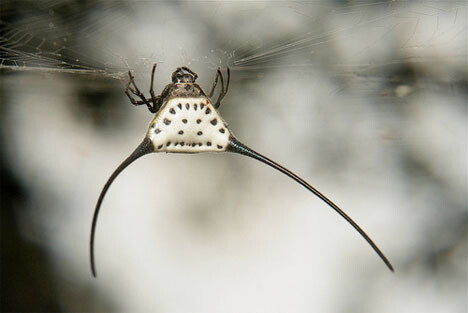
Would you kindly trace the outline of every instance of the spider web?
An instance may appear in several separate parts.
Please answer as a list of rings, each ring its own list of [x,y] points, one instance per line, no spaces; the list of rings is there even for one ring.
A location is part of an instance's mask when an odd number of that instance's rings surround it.
[[[77,3],[61,1],[44,1],[36,3],[31,3],[27,1],[20,1],[15,5],[7,1],[0,17],[0,68],[23,71],[61,72],[68,73],[101,75],[115,78],[119,78],[128,67],[124,59],[119,55],[104,47],[103,43],[107,37],[112,36],[106,27],[112,27],[114,31],[119,27],[115,24],[100,25],[99,21],[95,22],[89,21],[88,15],[91,10],[99,10],[99,7],[90,7],[81,12],[73,14],[73,11],[84,10],[82,6]],[[113,18],[118,19],[119,12],[111,2],[103,10],[114,12]],[[14,19],[18,14],[22,19]],[[7,20],[14,20],[14,23]]]
[[[229,2],[225,3],[199,2],[195,5],[183,2],[179,7],[187,12],[186,20],[197,21],[192,15],[202,11],[215,27],[225,17],[237,23],[252,23],[252,32],[241,31],[230,35],[227,41],[218,42],[218,47],[187,52],[180,41],[177,53],[181,61],[190,64],[200,62],[213,67],[228,65],[240,71],[254,71],[276,68],[300,69],[305,70],[326,69],[333,75],[377,76],[387,68],[410,63],[422,65],[437,62],[439,55],[427,51],[447,48],[451,52],[443,56],[461,64],[466,58],[466,48],[464,39],[466,35],[465,3],[461,1],[442,2],[420,1],[413,2],[401,1],[364,1],[346,5],[335,5],[324,2],[289,2],[280,1],[268,3],[260,2],[235,4]],[[0,68],[98,74],[118,78],[128,69],[137,70],[154,62],[165,62],[168,58],[165,38],[154,39],[159,48],[147,50],[147,38],[135,43],[132,49],[121,49],[119,37],[140,20],[148,17],[145,12],[153,12],[166,6],[158,2],[137,2],[132,4],[116,1],[99,1],[85,7],[74,2],[46,1],[36,5],[23,1],[20,9],[23,19],[13,23],[0,18]],[[272,32],[267,28],[251,22],[256,17],[270,22],[282,18],[289,32]],[[381,58],[380,44],[400,35],[394,55],[387,58]],[[330,60],[325,57],[331,49],[344,43],[349,42],[349,46],[337,48],[349,50],[336,60]],[[178,23],[178,17],[167,17],[165,21],[170,25]],[[12,15],[7,6],[1,13],[4,18]],[[328,70],[324,63],[334,62],[334,66]],[[237,10],[238,16],[233,17],[232,10]],[[146,36],[143,29],[140,36]],[[77,14],[72,11],[83,10]],[[158,50],[163,52],[156,56]]]

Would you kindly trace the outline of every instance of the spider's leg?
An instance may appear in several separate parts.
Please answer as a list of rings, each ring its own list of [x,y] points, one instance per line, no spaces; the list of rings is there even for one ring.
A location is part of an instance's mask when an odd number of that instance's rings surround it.
[[[273,161],[249,148],[240,142],[235,138],[231,136],[228,151],[244,155],[250,157],[270,166],[288,176],[303,186],[314,194],[327,204],[333,209],[358,231],[360,235],[364,238],[392,272],[394,271],[393,267],[386,257],[368,235],[361,229],[359,225],[355,222],[342,210],[334,203],[324,195],[297,175]]]
[[[217,69],[215,80],[212,86],[212,90],[211,88],[210,92],[208,96],[210,99],[213,95],[216,87],[217,86],[219,77],[221,73],[219,67],[218,70]]]
[[[136,106],[139,105],[145,104],[145,102],[136,100],[132,97],[132,95],[127,91],[132,89],[129,85],[129,83],[125,82],[122,80],[120,80],[123,85],[124,85],[125,89],[125,91],[124,91],[127,96],[132,104]],[[132,92],[133,94],[133,89]]]
[[[154,76],[157,65],[157,63],[156,62],[153,66],[151,75],[150,92],[152,103],[152,108],[149,108],[149,110],[153,113],[157,112],[159,110],[160,104],[160,96],[155,96],[154,91]]]
[[[227,76],[228,74],[227,80],[225,92],[223,96],[224,99],[224,97],[227,93],[229,88],[230,82],[231,73],[230,75],[230,69],[231,68],[227,67]]]
[[[154,93],[154,78],[155,72],[157,65],[157,64],[156,62],[153,66],[151,76],[150,89],[150,93],[153,99],[153,103],[154,101],[155,96]]]
[[[128,92],[129,91],[133,93],[131,94],[133,94],[141,99],[142,103],[139,101],[132,101],[132,99],[129,100],[131,100],[132,104],[137,105],[143,104],[143,103],[148,107],[149,111],[153,113],[155,112],[152,105],[149,103],[153,101],[152,100],[148,101],[145,97],[140,91],[134,81],[134,78],[130,71],[128,73],[129,77],[129,81],[125,92],[130,99]],[[130,86],[133,85],[133,88]]]
[[[216,109],[219,108],[221,100],[224,96],[225,92],[224,81],[223,76],[219,68],[218,70],[221,82],[221,90],[218,96],[218,98],[214,105],[214,106]]]
[[[140,100],[140,101],[133,99],[131,95],[130,95],[128,91],[125,91],[125,93],[133,105],[137,106],[140,105],[146,104],[146,103]]]
[[[219,107],[222,100],[224,98],[228,91],[230,83],[230,69],[231,68],[227,67],[227,79],[226,88],[225,90],[223,89],[222,93],[220,93],[219,97],[216,103],[215,104],[215,108],[217,109]]]
[[[149,105],[149,103],[147,99],[145,98],[143,94],[139,89],[136,84],[134,80],[134,76],[132,75],[130,71],[128,72],[130,79],[128,89],[135,95],[139,97],[143,101]],[[133,88],[130,86],[133,85]]]
[[[90,258],[91,270],[94,277],[97,277],[94,254],[94,241],[97,222],[99,212],[105,195],[110,186],[117,176],[128,166],[137,159],[144,155],[149,153],[154,152],[154,146],[149,138],[145,138],[143,141],[127,159],[122,162],[119,166],[112,174],[104,186],[98,199],[93,216],[90,237]]]

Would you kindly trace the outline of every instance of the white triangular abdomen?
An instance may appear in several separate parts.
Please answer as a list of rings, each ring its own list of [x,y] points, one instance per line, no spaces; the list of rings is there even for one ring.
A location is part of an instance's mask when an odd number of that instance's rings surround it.
[[[198,98],[174,98],[168,101],[164,106],[157,114],[150,125],[146,136],[151,139],[156,152],[174,152],[185,153],[208,152],[224,152],[228,146],[230,134],[225,122],[214,108],[208,98],[204,97]]]

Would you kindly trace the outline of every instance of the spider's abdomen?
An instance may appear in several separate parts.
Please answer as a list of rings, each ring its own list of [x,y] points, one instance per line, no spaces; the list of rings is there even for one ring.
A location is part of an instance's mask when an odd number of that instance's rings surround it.
[[[209,152],[222,152],[227,149],[229,142],[230,132],[227,128],[225,123],[214,108],[210,101],[207,97],[186,98],[178,97],[169,100],[157,114],[151,123],[146,135],[152,142],[156,152],[173,152],[186,153]]]

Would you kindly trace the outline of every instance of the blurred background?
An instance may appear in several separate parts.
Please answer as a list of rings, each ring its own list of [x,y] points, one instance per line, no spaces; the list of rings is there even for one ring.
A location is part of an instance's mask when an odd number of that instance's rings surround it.
[[[1,312],[125,312],[467,312],[467,1],[254,1],[250,2],[182,1],[1,1],[0,8],[1,302]],[[175,67],[186,65],[199,74],[199,85],[209,91],[217,68],[230,66],[233,80],[219,111],[239,140],[298,174],[332,199],[363,227],[396,267],[392,274],[357,232],[325,204],[295,182],[257,161],[233,154],[151,154],[135,162],[113,183],[103,204],[96,235],[97,280],[91,277],[88,249],[91,220],[98,194],[113,170],[140,143],[153,116],[143,107],[133,107],[123,93],[126,71],[131,70],[140,89],[148,95],[151,64],[158,63],[155,81],[156,92],[162,91]]]

